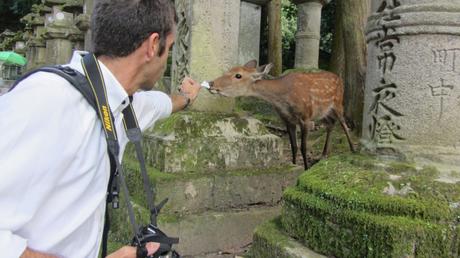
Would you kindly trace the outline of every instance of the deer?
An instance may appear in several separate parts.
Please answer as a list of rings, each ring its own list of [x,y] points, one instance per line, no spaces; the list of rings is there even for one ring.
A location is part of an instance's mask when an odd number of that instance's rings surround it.
[[[351,152],[356,152],[355,148],[350,138],[350,134],[344,118],[343,101],[344,86],[341,78],[331,72],[323,71],[315,73],[295,72],[273,79],[266,79],[274,64],[268,64],[257,67],[257,60],[251,60],[243,66],[235,66],[221,76],[210,82],[208,90],[213,94],[229,97],[252,96],[271,103],[285,125],[289,136],[293,164],[296,164],[297,149],[296,128],[300,126],[301,140],[301,152],[305,170],[309,169],[309,163],[307,159],[307,140],[308,132],[316,120],[325,124],[326,132],[326,139],[321,158],[328,157],[330,150],[330,136],[337,119],[345,133]]]

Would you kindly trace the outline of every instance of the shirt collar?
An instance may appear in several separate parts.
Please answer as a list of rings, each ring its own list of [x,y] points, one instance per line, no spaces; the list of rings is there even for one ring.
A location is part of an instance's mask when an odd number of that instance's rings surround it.
[[[128,95],[120,83],[112,73],[102,62],[98,60],[99,65],[101,69],[102,75],[106,86],[108,102],[112,112],[120,112],[129,104],[129,100]],[[73,55],[70,62],[67,66],[72,68],[85,75],[81,62],[83,54],[88,54],[88,52],[82,51],[74,51]]]

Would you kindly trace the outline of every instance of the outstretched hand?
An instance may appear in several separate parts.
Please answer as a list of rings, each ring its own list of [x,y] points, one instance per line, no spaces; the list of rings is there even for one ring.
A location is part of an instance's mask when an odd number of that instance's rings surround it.
[[[180,88],[179,86],[179,91],[183,94],[190,98],[191,102],[192,102],[196,99],[201,88],[201,85],[189,77],[185,77],[182,82]]]

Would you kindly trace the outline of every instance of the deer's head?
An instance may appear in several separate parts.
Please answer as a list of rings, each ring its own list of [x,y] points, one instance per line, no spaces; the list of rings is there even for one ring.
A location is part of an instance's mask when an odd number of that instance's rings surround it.
[[[220,77],[209,83],[210,87],[209,91],[214,94],[218,94],[229,97],[247,96],[251,96],[251,86],[256,82],[263,79],[264,76],[268,74],[273,65],[269,64],[257,67],[257,60],[251,60],[243,66],[239,66],[231,68],[230,70]]]

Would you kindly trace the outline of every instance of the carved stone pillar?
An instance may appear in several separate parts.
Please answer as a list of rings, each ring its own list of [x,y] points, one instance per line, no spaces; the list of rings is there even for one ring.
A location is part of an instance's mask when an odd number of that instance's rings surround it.
[[[438,162],[444,166],[449,165],[460,167],[459,149],[460,139],[460,66],[460,2],[448,0],[433,1],[423,0],[373,0],[372,4],[373,12],[368,21],[367,35],[368,45],[368,68],[366,81],[363,129],[363,138],[369,148],[394,153],[423,163]]]
[[[322,7],[326,4],[330,2],[330,0],[290,0],[297,5],[298,14],[296,41],[296,51],[295,68],[318,68],[320,36],[321,14]]]
[[[176,7],[179,18],[179,22],[177,28],[177,40],[173,55],[172,80],[172,86],[174,89],[178,86],[181,79],[186,75],[190,75],[197,80],[211,80],[219,76],[225,71],[238,62],[238,43],[240,12],[240,0],[212,0],[186,1],[176,0]],[[205,91],[202,91],[201,95],[190,109],[202,111],[221,112],[229,113],[234,109],[234,99],[212,95]]]

